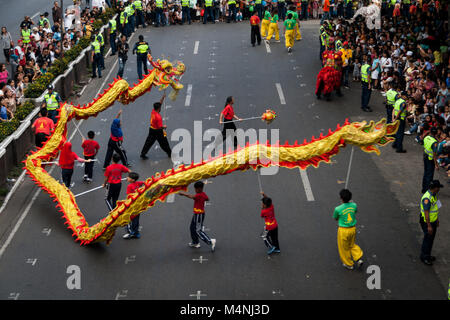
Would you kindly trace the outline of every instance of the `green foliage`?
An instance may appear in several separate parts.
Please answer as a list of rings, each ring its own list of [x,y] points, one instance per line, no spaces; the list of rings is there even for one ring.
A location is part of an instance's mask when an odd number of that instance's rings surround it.
[[[19,127],[20,123],[18,119],[16,118],[15,118],[10,121],[3,122],[0,122],[0,142],[2,141],[10,135]]]
[[[55,76],[49,70],[47,73],[41,76],[28,86],[25,92],[25,97],[28,98],[37,98],[42,95],[42,93],[46,90],[48,85],[54,80]]]
[[[20,121],[24,120],[34,109],[35,107],[34,103],[31,101],[26,101],[16,109],[15,118],[16,118]]]

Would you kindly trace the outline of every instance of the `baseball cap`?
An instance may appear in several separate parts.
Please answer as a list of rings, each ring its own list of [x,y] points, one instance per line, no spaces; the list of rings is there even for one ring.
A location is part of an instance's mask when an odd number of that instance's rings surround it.
[[[343,43],[344,47],[346,45],[348,45],[348,41],[344,41]]]
[[[430,189],[437,188],[437,187],[442,188],[444,187],[440,182],[439,180],[432,180],[431,184],[430,182],[430,187],[429,187]]]

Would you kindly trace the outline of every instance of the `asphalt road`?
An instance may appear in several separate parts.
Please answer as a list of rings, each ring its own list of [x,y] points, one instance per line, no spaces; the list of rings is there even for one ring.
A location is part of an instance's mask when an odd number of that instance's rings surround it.
[[[260,235],[264,224],[260,214],[259,188],[256,174],[252,171],[235,173],[210,180],[205,190],[211,200],[206,209],[206,232],[218,240],[216,250],[213,254],[205,244],[199,249],[188,248],[192,200],[176,195],[165,203],[159,203],[141,217],[141,240],[122,240],[123,231],[119,229],[111,245],[99,244],[82,247],[75,243],[47,194],[35,192],[36,188],[28,180],[22,184],[0,221],[0,225],[10,225],[0,235],[0,299],[198,299],[194,295],[200,291],[203,299],[446,299],[446,292],[433,270],[417,261],[418,248],[416,239],[400,209],[398,201],[386,186],[387,182],[369,155],[355,149],[349,184],[354,200],[359,205],[357,242],[363,250],[365,263],[362,270],[349,271],[342,267],[337,251],[336,236],[337,226],[332,217],[333,210],[339,203],[338,193],[345,183],[351,148],[346,148],[333,158],[333,163],[307,169],[307,182],[298,169],[280,169],[277,174],[261,178],[263,190],[273,199],[278,222],[281,254],[268,257]],[[356,85],[341,98],[334,97],[331,102],[319,101],[314,97],[315,79],[320,67],[318,56],[318,22],[302,23],[303,40],[296,43],[292,54],[287,54],[283,44],[271,43],[269,54],[265,44],[252,48],[249,42],[250,31],[248,23],[180,26],[139,30],[150,44],[154,57],[169,56],[170,60],[182,60],[188,68],[181,81],[186,88],[192,84],[192,95],[189,106],[185,106],[186,90],[181,91],[175,103],[167,99],[166,120],[169,138],[175,129],[183,128],[193,132],[193,121],[202,121],[203,130],[220,127],[218,117],[228,95],[235,96],[235,112],[241,118],[259,115],[268,108],[274,109],[279,117],[269,126],[259,120],[237,124],[240,128],[279,129],[280,142],[308,139],[344,122],[346,117],[364,116],[359,107],[359,91]],[[146,162],[138,158],[147,133],[152,103],[160,99],[162,92],[152,91],[125,108],[123,115],[124,145],[135,171],[146,177],[172,166],[161,149],[153,147]],[[94,130],[102,147],[98,157],[101,161],[95,166],[94,183],[89,186],[82,184],[82,168],[76,166],[74,194],[101,184],[103,173],[100,168],[106,149],[110,123],[121,106],[118,102],[114,107],[82,123],[82,131]],[[78,198],[78,203],[89,223],[93,224],[107,214],[103,190]],[[81,271],[81,289],[68,290],[67,284],[67,267],[77,265]],[[369,290],[366,283],[370,275],[366,269],[371,264],[381,269],[381,289]],[[135,57],[131,56],[126,66],[125,77],[130,84],[137,81]],[[82,102],[86,101],[99,90],[103,79],[97,79],[89,85]],[[17,230],[12,229],[34,196],[35,200]],[[73,140],[74,150],[81,155],[81,138],[76,133]],[[283,105],[276,84],[280,85],[285,101]],[[107,70],[115,62],[115,58],[107,60]],[[8,240],[11,230],[16,231]],[[57,168],[53,176],[60,175]]]

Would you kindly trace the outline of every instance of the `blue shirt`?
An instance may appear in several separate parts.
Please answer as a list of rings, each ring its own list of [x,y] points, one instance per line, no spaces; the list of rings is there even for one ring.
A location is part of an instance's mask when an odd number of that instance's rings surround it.
[[[0,109],[0,118],[6,120],[8,120],[8,116],[7,109],[5,106],[1,106]]]
[[[381,68],[379,64],[380,62],[380,61],[377,57],[375,60],[374,58],[372,65],[372,70],[377,64],[378,62],[378,67],[374,70],[372,71],[376,71],[381,72]]]

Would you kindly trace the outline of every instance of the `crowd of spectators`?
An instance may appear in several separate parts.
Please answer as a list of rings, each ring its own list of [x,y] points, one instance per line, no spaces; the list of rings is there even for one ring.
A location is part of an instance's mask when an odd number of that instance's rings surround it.
[[[59,5],[59,1],[55,1],[50,13],[46,12],[34,20],[26,15],[20,25],[20,39],[13,39],[6,27],[2,27],[0,37],[0,46],[3,50],[5,63],[0,63],[0,121],[7,121],[13,119],[16,107],[22,103],[27,86],[45,74],[54,61],[62,56],[64,52],[68,50],[78,43],[83,36],[88,35],[93,31],[92,24],[105,7],[103,0],[91,8],[81,9],[81,1],[76,1],[65,9],[64,13]],[[64,24],[64,30],[61,29]]]
[[[437,128],[438,152],[438,162],[440,166],[444,167],[450,178],[450,112],[449,108],[450,100],[450,74],[448,18],[447,3],[442,8],[439,1],[429,0],[413,1],[406,5],[398,3],[396,12],[391,6],[382,5],[382,25],[380,30],[368,30],[364,19],[356,19],[352,24],[349,20],[341,19],[335,19],[330,34],[335,43],[345,43],[346,60],[349,56],[347,72],[353,71],[353,81],[359,81],[361,64],[366,62],[370,65],[372,89],[385,96],[390,84],[398,92],[407,92],[407,128],[404,134],[413,136],[418,144],[423,144],[424,139],[430,132],[433,127]]]

